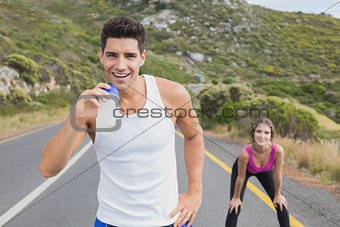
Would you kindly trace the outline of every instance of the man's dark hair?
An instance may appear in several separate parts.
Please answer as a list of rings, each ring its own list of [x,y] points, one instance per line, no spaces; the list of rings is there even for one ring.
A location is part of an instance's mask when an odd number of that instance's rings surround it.
[[[140,51],[140,54],[142,54],[145,48],[145,30],[142,24],[138,21],[133,19],[126,16],[119,16],[112,19],[105,24],[102,30],[101,39],[101,45],[102,53],[104,53],[104,51],[106,44],[107,38],[132,38],[137,40],[138,42],[138,47]]]

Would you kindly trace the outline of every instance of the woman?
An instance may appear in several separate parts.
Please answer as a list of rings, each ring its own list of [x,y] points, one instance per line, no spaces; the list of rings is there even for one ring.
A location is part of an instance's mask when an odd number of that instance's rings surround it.
[[[286,199],[281,194],[282,175],[281,174],[284,157],[284,151],[281,146],[272,142],[275,132],[273,123],[267,118],[258,118],[253,124],[250,134],[253,142],[244,147],[240,155],[236,160],[233,166],[231,178],[230,195],[231,202],[230,200],[226,223],[226,227],[236,226],[237,222],[237,219],[242,207],[243,197],[249,177],[254,176],[258,179],[273,202],[276,209],[279,222],[281,227],[289,227],[290,225]]]

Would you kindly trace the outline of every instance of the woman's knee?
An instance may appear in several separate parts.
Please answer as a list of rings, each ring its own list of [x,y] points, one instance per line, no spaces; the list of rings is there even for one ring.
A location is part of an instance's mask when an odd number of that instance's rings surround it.
[[[233,211],[230,213],[228,210],[228,216],[230,216],[232,218],[237,218],[239,214],[241,211],[241,210],[239,207],[237,214],[236,213],[234,208]]]
[[[288,214],[288,210],[283,206],[282,208],[282,212],[279,206],[276,208],[276,210],[278,215],[284,215]]]

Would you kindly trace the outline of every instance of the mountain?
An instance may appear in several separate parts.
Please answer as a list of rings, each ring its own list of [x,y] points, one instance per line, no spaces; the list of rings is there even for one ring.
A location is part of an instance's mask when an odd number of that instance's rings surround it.
[[[340,83],[339,79],[340,69],[340,20],[327,15],[281,12],[247,4],[244,0],[89,0],[70,1],[66,0],[25,0],[17,1],[0,2],[0,104],[15,99],[9,95],[15,88],[20,88],[34,100],[59,87],[65,87],[77,93],[85,89],[93,87],[96,83],[105,79],[98,57],[101,27],[109,19],[118,15],[127,15],[140,20],[145,25],[147,32],[147,60],[141,71],[165,77],[183,83],[222,81],[226,78],[235,82],[247,83],[260,93],[285,97],[290,96],[339,122],[340,122]]]

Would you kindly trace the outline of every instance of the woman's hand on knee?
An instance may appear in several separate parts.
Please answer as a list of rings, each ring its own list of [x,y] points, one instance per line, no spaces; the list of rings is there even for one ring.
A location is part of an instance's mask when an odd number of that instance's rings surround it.
[[[280,195],[277,196],[276,195],[273,201],[275,207],[278,208],[279,205],[280,211],[282,211],[284,206],[287,210],[287,202],[284,196]]]
[[[229,204],[229,211],[230,215],[232,213],[233,209],[235,209],[235,213],[237,214],[240,208],[241,210],[242,206],[242,200],[241,202],[240,198],[235,198],[233,197]]]

